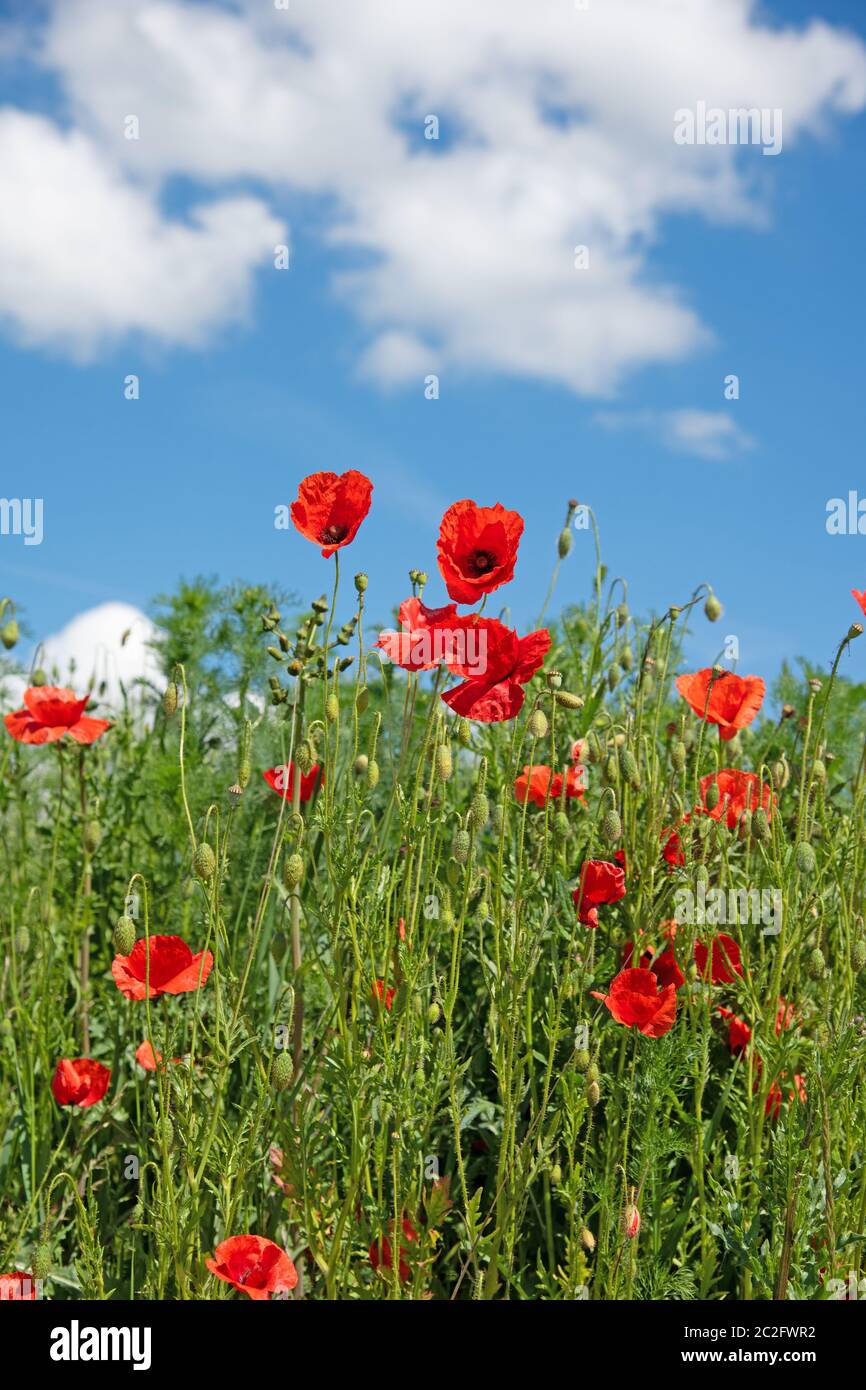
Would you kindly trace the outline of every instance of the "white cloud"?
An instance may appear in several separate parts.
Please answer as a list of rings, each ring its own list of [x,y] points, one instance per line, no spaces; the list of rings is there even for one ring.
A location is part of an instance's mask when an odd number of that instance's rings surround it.
[[[293,0],[287,12],[250,0],[232,7],[167,0],[57,0],[42,53],[66,94],[77,135],[19,125],[11,133],[49,164],[15,161],[26,204],[2,197],[0,263],[33,232],[41,249],[45,291],[31,298],[0,284],[0,304],[32,341],[74,341],[73,319],[80,312],[93,338],[128,327],[189,346],[235,315],[264,242],[276,240],[262,202],[236,203],[237,183],[252,179],[276,201],[303,193],[323,196],[319,225],[333,252],[337,286],[369,332],[359,369],[396,385],[427,371],[492,371],[556,382],[580,394],[610,394],[627,373],[645,364],[677,361],[707,341],[709,333],[681,286],[660,283],[653,271],[653,247],[669,214],[694,214],[719,223],[763,224],[768,214],[767,179],[780,180],[799,140],[866,106],[866,50],[858,38],[816,21],[800,29],[764,25],[752,0],[606,0],[580,12],[569,0],[438,0],[436,5],[375,0]],[[722,107],[782,108],[785,151],[767,161],[756,150],[674,144],[674,111],[702,100]],[[234,196],[211,206],[194,228],[167,221],[158,208],[161,189],[178,174]],[[64,274],[44,241],[69,223],[74,232]],[[439,116],[441,142],[423,140],[424,117]],[[130,113],[140,118],[141,139],[124,140],[123,120]],[[97,254],[89,255],[81,225],[97,226]],[[578,243],[590,247],[590,269],[573,268]],[[65,178],[56,161],[61,155],[87,176]],[[38,265],[24,257],[32,294]]]
[[[667,447],[709,461],[725,461],[754,447],[754,440],[725,411],[709,411],[686,408],[672,411],[656,411],[650,410],[626,412],[607,411],[597,412],[594,418],[596,423],[609,430],[637,430],[661,439]]]
[[[98,693],[101,682],[107,683],[103,699],[109,704],[116,704],[121,697],[120,686],[122,682],[131,696],[133,681],[142,677],[160,683],[159,669],[154,655],[147,645],[155,633],[154,625],[139,609],[126,603],[108,602],[82,612],[59,631],[44,639],[39,661],[50,677],[56,667],[60,683],[69,685],[82,694],[88,690]]]

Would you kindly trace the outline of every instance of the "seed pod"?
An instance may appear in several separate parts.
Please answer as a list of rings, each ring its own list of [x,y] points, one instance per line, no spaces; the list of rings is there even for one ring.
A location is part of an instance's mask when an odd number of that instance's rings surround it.
[[[859,973],[866,965],[866,943],[863,939],[853,942],[850,953],[851,967],[855,973]]]
[[[375,759],[370,759],[368,763],[366,778],[368,789],[372,791],[377,787],[379,780],[379,766]]]
[[[230,805],[234,806],[238,805],[243,795],[243,789],[239,783],[233,783],[227,790],[226,794],[228,798]]]
[[[628,749],[624,749],[621,756],[621,765],[623,777],[628,785],[635,790],[639,790],[641,785],[640,773],[637,761],[634,754]]]
[[[826,965],[825,958],[820,948],[816,946],[809,954],[808,963],[808,972],[811,978],[817,980],[821,979],[825,973]]]
[[[288,1050],[281,1050],[274,1055],[271,1065],[269,1078],[272,1089],[278,1093],[285,1091],[291,1085],[294,1070],[292,1058]]]
[[[685,767],[687,759],[687,752],[685,744],[681,741],[676,741],[671,748],[671,762],[676,771],[680,771]]]
[[[136,929],[134,920],[125,914],[119,918],[115,925],[113,935],[113,942],[116,952],[122,956],[128,956],[132,950],[136,940]]]
[[[460,864],[464,864],[468,861],[471,845],[471,839],[468,831],[461,829],[455,834],[452,846],[452,854],[454,859]]]
[[[810,844],[806,841],[801,841],[798,845],[796,851],[796,862],[799,872],[805,875],[814,873],[816,866],[816,858],[814,850]]]
[[[285,857],[283,868],[283,877],[286,888],[292,891],[300,885],[304,875],[304,863],[301,855],[296,852]]]
[[[193,859],[193,867],[195,875],[202,881],[208,881],[213,877],[216,867],[216,860],[213,850],[207,842],[202,842],[196,849]]]
[[[563,676],[560,670],[552,669],[547,671],[546,676],[546,680],[548,688],[551,692],[561,689]]]
[[[176,711],[178,707],[178,685],[173,681],[168,684],[165,690],[162,700],[163,711],[167,717],[171,717]]]
[[[440,1017],[441,1012],[439,1004],[433,1000],[428,1008],[427,1015],[428,1021],[431,1026],[436,1024]]]
[[[83,839],[84,847],[88,854],[93,854],[98,849],[102,836],[101,826],[97,820],[91,820],[86,823],[84,830]]]
[[[722,606],[714,593],[710,591],[705,602],[704,611],[706,616],[709,621],[714,622],[721,616],[722,610]]]
[[[451,749],[448,744],[442,744],[438,746],[436,756],[436,770],[438,778],[443,781],[447,781],[451,778],[453,770],[453,763]]]
[[[359,754],[354,761],[353,768],[355,775],[359,777],[365,776],[368,770],[369,760],[367,754]]]
[[[355,700],[355,707],[358,714],[361,715],[365,713],[369,703],[369,692],[367,687],[361,687],[357,692]]]
[[[601,836],[605,843],[611,845],[616,844],[622,836],[622,826],[621,819],[617,811],[612,808],[607,811],[602,819],[600,829]]]
[[[488,798],[483,791],[477,791],[473,797],[470,807],[469,818],[473,830],[478,833],[485,827],[489,819],[490,811]]]
[[[587,1100],[591,1108],[595,1108],[599,1104],[600,1098],[600,1089],[598,1083],[593,1081],[588,1084],[586,1094]]]
[[[368,586],[368,577],[365,572],[360,572],[354,576],[354,582],[356,590],[359,595],[363,594],[366,590]]]
[[[52,1262],[50,1249],[45,1242],[40,1242],[34,1252],[31,1265],[31,1270],[33,1278],[38,1281],[43,1281],[49,1277],[52,1269]]]
[[[578,710],[583,708],[584,702],[583,698],[573,693],[562,690],[557,690],[554,695],[554,699],[559,706],[571,710]]]
[[[577,1070],[582,1073],[586,1073],[590,1066],[590,1055],[587,1049],[580,1049],[574,1053],[574,1064]]]
[[[15,646],[19,639],[20,633],[18,625],[15,619],[10,619],[0,630],[0,640],[6,650],[10,650]]]
[[[582,1246],[587,1253],[592,1254],[596,1247],[596,1240],[592,1232],[586,1227],[582,1227],[579,1238]]]
[[[325,703],[325,712],[326,718],[329,723],[335,723],[339,716],[339,701],[337,696],[334,692],[330,692]]]
[[[542,739],[548,734],[548,721],[542,709],[536,708],[529,717],[528,724],[528,730],[532,738],[537,739]]]

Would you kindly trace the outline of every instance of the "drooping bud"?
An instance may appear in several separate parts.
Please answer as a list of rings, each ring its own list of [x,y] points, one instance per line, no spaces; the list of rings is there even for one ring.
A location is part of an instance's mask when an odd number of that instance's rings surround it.
[[[809,954],[808,963],[808,973],[812,979],[819,980],[823,977],[826,967],[826,962],[823,953],[820,948],[816,946]]]
[[[11,619],[4,624],[0,630],[0,640],[6,650],[10,650],[15,646],[19,639],[20,633],[18,625],[15,619]]]
[[[565,527],[561,532],[558,539],[558,554],[560,559],[565,559],[570,552],[574,541],[570,527]]]
[[[100,824],[97,820],[93,819],[87,822],[84,828],[83,839],[84,847],[88,854],[94,854],[98,848],[102,838],[102,832]]]
[[[641,785],[640,773],[637,761],[634,754],[628,749],[624,749],[621,756],[621,768],[624,779],[629,786],[635,790],[639,790]]]
[[[369,757],[365,754],[361,753],[354,759],[353,769],[356,776],[360,777],[365,776],[368,770],[369,762]]]
[[[288,1050],[282,1049],[275,1054],[272,1061],[270,1071],[270,1084],[273,1090],[279,1093],[283,1092],[291,1085],[294,1071],[292,1058]]]
[[[464,717],[459,719],[457,723],[456,732],[457,739],[460,744],[465,747],[469,746],[471,739],[471,724],[469,720]]]
[[[615,844],[622,838],[622,826],[621,819],[617,811],[612,808],[607,811],[602,819],[600,829],[601,836],[605,843],[609,845]]]
[[[626,646],[621,650],[619,658],[620,664],[624,671],[628,673],[631,672],[634,666],[634,656],[630,646]]]
[[[596,1241],[595,1237],[589,1228],[585,1226],[581,1228],[579,1239],[583,1248],[587,1253],[592,1254],[596,1247]]]
[[[796,851],[796,862],[799,872],[805,875],[814,873],[816,866],[816,858],[814,850],[810,844],[806,841],[801,841],[798,845]]]
[[[369,692],[366,686],[358,688],[355,700],[355,707],[358,714],[361,715],[365,713],[369,703]]]
[[[608,686],[611,691],[615,690],[621,679],[621,668],[617,662],[613,662],[608,670],[607,679]]]
[[[549,1176],[554,1187],[558,1187],[562,1181],[562,1169],[560,1163],[555,1163],[551,1166]]]
[[[588,1102],[591,1108],[595,1108],[600,1103],[600,1088],[597,1082],[593,1081],[588,1084],[586,1094]]]
[[[214,853],[210,845],[206,842],[202,842],[196,849],[193,859],[193,868],[196,875],[201,881],[209,881],[213,877],[216,867],[216,861]]]
[[[128,956],[132,950],[136,940],[136,929],[134,920],[125,914],[117,920],[113,933],[113,942],[115,949],[119,955]]]
[[[591,1063],[586,1070],[586,1080],[588,1084],[598,1083],[600,1079],[600,1072],[596,1063]]]
[[[51,1251],[48,1245],[43,1241],[38,1244],[34,1252],[31,1265],[31,1270],[34,1280],[43,1281],[50,1276],[52,1267]]]
[[[556,838],[563,841],[569,838],[571,834],[571,826],[566,812],[560,810],[556,812],[553,826],[554,834]]]
[[[583,1073],[587,1072],[590,1065],[590,1055],[587,1049],[578,1049],[575,1053],[573,1058],[575,1067],[579,1072]]]
[[[638,1235],[640,1228],[641,1220],[639,1211],[633,1200],[626,1205],[624,1210],[622,1224],[623,1234],[629,1239],[634,1239]]]
[[[704,803],[708,811],[713,811],[717,806],[720,800],[720,789],[717,781],[713,780],[708,786],[704,798]]]
[[[708,620],[715,623],[721,615],[722,611],[722,605],[714,593],[710,591],[705,602],[704,609],[705,614]]]
[[[462,828],[456,832],[454,838],[452,848],[452,853],[455,860],[460,864],[466,864],[470,853],[471,843],[469,832]]]
[[[548,721],[542,709],[536,707],[533,711],[528,720],[528,731],[533,739],[542,739],[548,734]]]
[[[676,741],[671,748],[671,762],[676,771],[680,771],[685,767],[687,759],[687,752],[685,744],[681,741]]]
[[[440,1017],[441,1012],[439,1004],[433,1000],[429,1006],[427,1013],[428,1022],[431,1026],[436,1024]]]
[[[860,973],[866,965],[866,941],[861,939],[856,941],[852,944],[850,956],[852,970],[856,973]]]
[[[469,812],[469,819],[474,832],[479,833],[486,825],[490,815],[488,798],[484,792],[478,790],[473,797]]]
[[[287,856],[284,861],[283,872],[283,878],[286,888],[291,891],[295,890],[301,883],[304,873],[304,862],[302,856],[296,852]]]

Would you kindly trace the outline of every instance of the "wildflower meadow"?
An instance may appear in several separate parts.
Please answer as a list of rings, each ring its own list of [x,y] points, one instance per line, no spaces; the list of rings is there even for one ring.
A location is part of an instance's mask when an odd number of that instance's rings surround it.
[[[866,1297],[866,908],[866,723],[863,690],[845,672],[850,647],[862,637],[866,595],[853,590],[849,630],[827,633],[831,662],[785,666],[775,681],[737,670],[720,639],[716,663],[694,671],[682,655],[687,630],[720,620],[723,604],[705,581],[652,616],[631,612],[626,579],[608,574],[593,508],[573,498],[551,523],[551,580],[544,607],[527,631],[511,627],[508,603],[521,582],[522,501],[513,482],[501,502],[454,501],[400,594],[375,593],[364,572],[365,519],[384,491],[354,469],[303,477],[290,511],[290,526],[321,552],[321,595],[309,600],[251,585],[190,581],[155,601],[157,680],[141,679],[114,700],[73,673],[23,665],[14,595],[2,602],[5,706],[0,755],[0,1286],[4,1300],[825,1301]],[[437,570],[450,603],[428,608],[424,590]],[[575,593],[578,560],[589,591]]]

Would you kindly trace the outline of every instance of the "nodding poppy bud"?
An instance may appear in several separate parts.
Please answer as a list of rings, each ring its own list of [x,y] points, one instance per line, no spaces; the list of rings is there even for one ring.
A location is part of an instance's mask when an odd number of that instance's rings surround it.
[[[798,844],[796,851],[796,862],[799,872],[805,875],[814,873],[816,866],[816,858],[814,850],[808,842],[803,841]]]
[[[593,1253],[596,1247],[596,1240],[592,1232],[586,1227],[582,1227],[579,1238],[582,1246],[587,1253]]]
[[[592,764],[596,764],[601,761],[603,754],[602,748],[596,735],[591,729],[587,734],[586,743],[586,756],[588,761]]]
[[[272,646],[268,646],[266,650],[268,655],[269,655],[275,660],[281,662],[283,661],[283,653],[279,647]]]
[[[671,752],[671,761],[673,766],[676,770],[681,771],[685,767],[687,759],[687,752],[685,744],[681,741],[678,741],[672,745]]]
[[[368,586],[368,578],[367,574],[363,572],[360,572],[355,575],[354,582],[356,590],[359,595],[363,594],[366,590]]]
[[[603,771],[604,781],[609,785],[615,785],[619,779],[619,767],[618,760],[615,754],[611,753],[606,759]]]
[[[714,780],[708,786],[705,794],[704,801],[707,810],[711,811],[715,809],[719,802],[721,793],[718,782]]]
[[[745,842],[751,836],[752,830],[752,813],[748,809],[743,812],[738,825],[738,837],[740,841]]]
[[[216,867],[216,860],[213,850],[207,842],[202,842],[196,849],[193,859],[193,868],[197,877],[203,881],[208,881],[213,877]]]
[[[363,776],[367,773],[369,762],[367,754],[359,754],[354,761],[353,768],[355,775],[359,777]]]
[[[19,639],[20,633],[18,625],[14,619],[10,619],[0,630],[0,640],[6,650],[10,650],[15,646]]]
[[[577,1070],[583,1073],[587,1072],[590,1065],[590,1055],[587,1049],[578,1049],[574,1055],[574,1064]]]
[[[569,527],[565,527],[561,532],[558,539],[558,554],[560,559],[564,559],[571,551],[573,540],[572,533]]]
[[[559,670],[551,669],[546,674],[546,679],[549,691],[555,691],[560,689],[562,684],[562,674]]]
[[[42,668],[38,668],[33,671],[30,678],[32,685],[37,687],[47,685],[47,676],[45,672]]]
[[[815,782],[823,784],[826,780],[827,775],[826,770],[826,766],[822,760],[816,759],[813,764],[812,769],[812,777]]]
[[[227,794],[229,801],[232,805],[237,805],[240,801],[243,795],[243,788],[237,783],[233,783],[227,790]]]
[[[479,921],[483,923],[489,920],[490,912],[489,902],[486,897],[482,896],[479,900],[476,906],[476,915]]]
[[[136,928],[132,917],[125,915],[119,918],[115,925],[113,935],[113,943],[116,951],[119,955],[128,956],[132,950],[136,940]]]
[[[617,662],[613,662],[609,668],[607,678],[608,687],[612,691],[616,688],[620,681],[621,677],[621,669]]]
[[[762,807],[758,807],[754,813],[753,818],[753,833],[756,838],[764,842],[768,841],[771,837],[769,822],[766,810]]]
[[[428,1021],[430,1025],[435,1025],[439,1020],[441,1012],[439,1004],[433,1000],[429,1006],[427,1013]]]
[[[455,860],[460,864],[466,864],[470,853],[471,843],[469,832],[464,829],[460,829],[454,836],[452,848],[452,853]]]
[[[600,1079],[600,1072],[596,1063],[590,1063],[586,1070],[586,1078],[588,1085],[594,1082],[597,1083]]]
[[[365,713],[369,703],[369,692],[367,687],[360,687],[357,693],[355,701],[355,707],[358,714]]]
[[[278,1093],[285,1091],[291,1084],[293,1077],[293,1064],[291,1056],[287,1050],[281,1050],[274,1055],[270,1070],[270,1086]]]
[[[276,931],[273,936],[271,942],[270,951],[272,958],[278,966],[285,957],[288,947],[288,939],[284,931]]]
[[[616,623],[617,627],[623,627],[628,618],[628,608],[626,602],[621,602],[615,611],[616,615]]]
[[[822,978],[825,972],[826,964],[824,955],[820,948],[816,946],[809,954],[808,963],[808,972],[811,978],[818,980]]]
[[[712,591],[710,591],[705,602],[704,611],[706,616],[709,621],[714,622],[721,616],[722,610],[722,606],[718,599]]]
[[[15,936],[15,946],[18,954],[23,955],[27,953],[30,943],[30,934],[28,928],[23,924],[19,928]]]
[[[83,839],[84,847],[89,854],[93,853],[98,849],[102,836],[102,831],[99,822],[95,820],[91,820],[86,823],[84,830]]]
[[[621,819],[617,811],[612,808],[607,811],[602,819],[600,830],[602,839],[608,844],[612,845],[618,842],[622,835],[622,826]]]
[[[440,780],[446,781],[451,778],[453,770],[453,762],[450,746],[446,744],[438,745],[436,759],[436,767],[437,775]]]
[[[40,1242],[34,1252],[31,1267],[33,1278],[39,1281],[47,1279],[50,1275],[52,1267],[52,1262],[50,1248],[45,1242]]]
[[[298,749],[297,758],[298,767],[302,777],[308,776],[316,762],[316,750],[309,739],[304,739]]]
[[[852,970],[857,974],[866,966],[866,943],[862,939],[854,942],[851,948],[850,957]]]
[[[634,1239],[639,1233],[641,1221],[639,1211],[633,1200],[626,1205],[623,1215],[622,1226],[623,1234],[629,1239]]]
[[[471,739],[471,723],[467,718],[462,718],[458,720],[456,732],[458,741],[464,746],[469,746]]]
[[[572,710],[579,710],[584,707],[584,702],[583,698],[573,693],[561,689],[556,691],[554,697],[557,704],[564,708]]]
[[[296,852],[287,856],[284,862],[283,871],[284,882],[287,889],[292,890],[296,889],[302,881],[304,873],[304,863],[301,855]]]
[[[634,656],[630,647],[626,646],[621,650],[619,659],[621,667],[628,673],[634,668]]]
[[[379,766],[375,759],[369,759],[366,775],[367,786],[370,790],[374,790],[377,786],[379,781]]]
[[[790,770],[786,759],[783,757],[774,763],[771,770],[775,791],[782,791],[788,782],[790,777]]]
[[[469,812],[469,817],[472,827],[477,833],[481,831],[487,823],[490,814],[488,797],[481,791],[477,791],[473,797]]]
[[[535,739],[543,739],[546,735],[548,731],[548,722],[544,712],[540,709],[536,708],[529,717],[528,724],[528,730],[531,736]]]
[[[335,723],[339,716],[339,701],[337,695],[331,691],[328,696],[325,705],[325,715],[329,723]]]
[[[555,814],[553,828],[555,836],[561,840],[565,840],[569,838],[571,834],[571,826],[567,815],[564,811],[560,810]]]
[[[593,1081],[588,1084],[586,1094],[588,1102],[591,1108],[595,1108],[600,1103],[600,1089],[597,1082]]]
[[[623,776],[627,784],[631,787],[636,790],[640,789],[641,781],[638,764],[634,754],[629,749],[625,749],[622,754],[621,759],[621,764]]]
[[[560,1163],[554,1163],[550,1169],[550,1179],[552,1184],[557,1187],[562,1183],[562,1169]]]
[[[696,962],[693,960],[688,963],[686,969],[686,973],[689,983],[694,983],[698,981],[700,977],[700,972]]]

